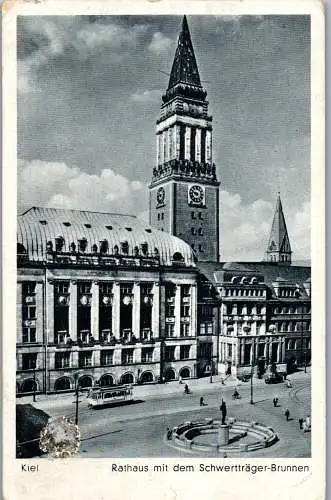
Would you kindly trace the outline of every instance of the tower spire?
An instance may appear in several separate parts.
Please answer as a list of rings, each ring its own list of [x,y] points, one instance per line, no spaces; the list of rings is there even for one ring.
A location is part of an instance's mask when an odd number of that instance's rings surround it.
[[[176,84],[181,83],[201,87],[201,83],[197,64],[192,43],[188,25],[186,16],[184,15],[182,23],[182,28],[179,37],[176,51],[169,80],[168,90],[174,87]]]
[[[291,263],[291,255],[292,253],[288,234],[282,205],[280,195],[280,193],[278,192],[275,211],[270,233],[270,235],[266,252],[266,260],[269,262],[275,262],[289,264]]]

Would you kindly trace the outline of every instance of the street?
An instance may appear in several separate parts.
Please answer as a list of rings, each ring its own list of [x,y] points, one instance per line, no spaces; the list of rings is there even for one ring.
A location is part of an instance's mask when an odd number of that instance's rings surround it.
[[[163,437],[167,427],[173,427],[184,421],[220,417],[219,407],[222,396],[227,404],[228,416],[247,421],[256,421],[272,427],[278,433],[279,441],[271,447],[248,454],[252,457],[310,457],[310,433],[304,433],[299,428],[298,419],[310,415],[310,374],[298,373],[293,379],[293,386],[290,390],[284,383],[272,385],[254,379],[254,405],[250,405],[250,383],[243,383],[238,388],[242,399],[233,401],[231,397],[234,386],[221,385],[220,382],[199,387],[197,380],[191,394],[184,396],[182,387],[174,386],[175,393],[136,399],[132,405],[94,409],[88,409],[85,393],[81,395],[79,409],[79,425],[81,432],[81,451],[76,457],[81,458],[103,457],[112,458],[155,457],[169,457],[198,456],[190,450],[177,449]],[[66,416],[74,418],[74,394],[65,394],[61,399],[51,400],[52,396],[34,405],[47,411],[51,416]],[[287,407],[290,411],[290,419],[287,423],[284,412]],[[274,407],[272,400],[276,395],[279,399],[278,407]],[[203,407],[198,406],[201,395],[207,404]],[[203,456],[213,456],[205,452]]]

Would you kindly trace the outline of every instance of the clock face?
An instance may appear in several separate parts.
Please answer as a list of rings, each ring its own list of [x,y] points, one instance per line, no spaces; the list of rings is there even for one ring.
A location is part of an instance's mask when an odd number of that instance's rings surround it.
[[[197,185],[194,185],[189,188],[189,198],[191,202],[195,203],[200,204],[203,202],[204,196],[204,192],[201,186]]]
[[[164,202],[165,196],[165,191],[163,187],[160,187],[157,192],[157,201],[160,205],[161,204]]]

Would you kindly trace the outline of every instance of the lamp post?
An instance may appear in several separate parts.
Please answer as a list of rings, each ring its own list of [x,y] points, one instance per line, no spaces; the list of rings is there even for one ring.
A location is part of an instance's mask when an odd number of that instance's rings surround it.
[[[253,379],[255,363],[255,346],[253,340],[252,341],[251,347],[252,351],[252,360],[251,371],[250,390],[250,404],[252,405],[254,404],[253,395]]]
[[[79,404],[79,391],[78,374],[77,372],[74,376],[75,384],[75,402],[74,400],[75,408],[75,424],[78,425]]]
[[[34,367],[33,376],[33,402],[36,402],[36,366]]]

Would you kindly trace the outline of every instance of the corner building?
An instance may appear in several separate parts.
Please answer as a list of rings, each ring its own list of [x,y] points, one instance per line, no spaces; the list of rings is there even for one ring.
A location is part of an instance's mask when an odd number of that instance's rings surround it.
[[[17,257],[18,261],[17,304],[17,393],[49,392],[73,389],[77,376],[80,386],[151,383],[178,378],[196,377],[197,271],[193,252],[187,244],[175,237],[144,224],[133,216],[66,210],[47,209],[34,207],[18,217],[18,230]]]

